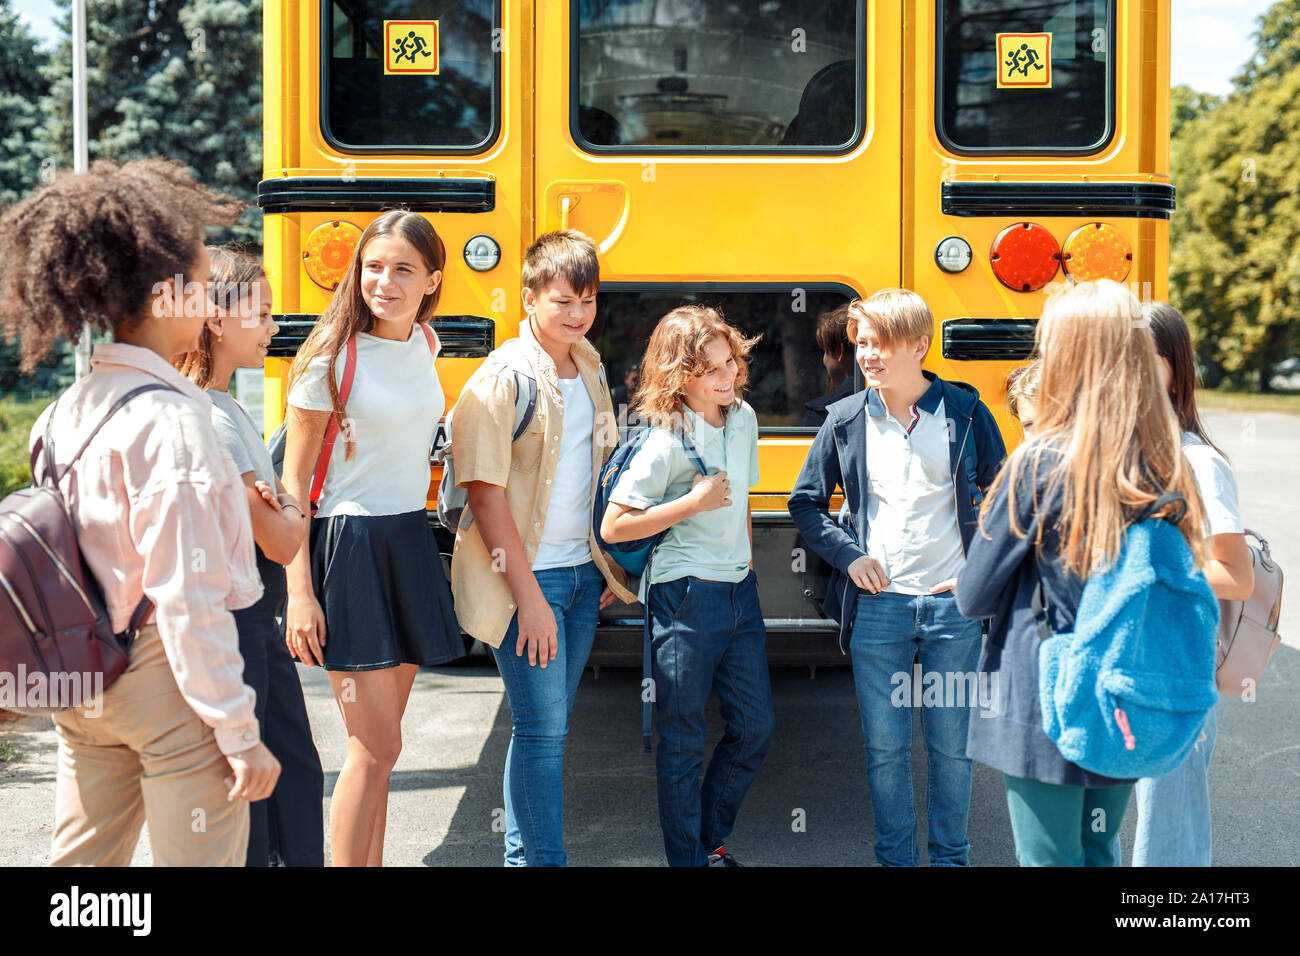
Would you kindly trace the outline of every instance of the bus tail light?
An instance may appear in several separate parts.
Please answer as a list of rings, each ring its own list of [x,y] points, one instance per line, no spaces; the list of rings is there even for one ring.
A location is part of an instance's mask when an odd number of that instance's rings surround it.
[[[992,244],[990,259],[994,274],[1008,288],[1021,292],[1032,292],[1042,288],[1056,275],[1061,259],[1060,247],[1050,232],[1040,224],[1029,222],[1017,222],[1001,231]]]
[[[1062,249],[1062,265],[1066,272],[1078,281],[1089,281],[1104,278],[1122,282],[1128,276],[1132,262],[1132,253],[1130,245],[1119,230],[1105,223],[1093,222],[1080,227],[1072,232],[1066,240]]]
[[[356,225],[345,221],[333,221],[320,224],[309,234],[303,255],[305,270],[313,282],[325,289],[334,290],[346,272],[354,251],[362,233]]]

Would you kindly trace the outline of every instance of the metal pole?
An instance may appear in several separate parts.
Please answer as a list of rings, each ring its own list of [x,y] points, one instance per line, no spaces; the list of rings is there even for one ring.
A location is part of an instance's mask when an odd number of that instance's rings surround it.
[[[72,0],[72,37],[73,157],[75,173],[85,173],[88,168],[88,132],[86,86],[86,19],[85,0]],[[78,379],[90,371],[91,331],[88,324],[83,324],[82,332],[74,351],[75,369]]]

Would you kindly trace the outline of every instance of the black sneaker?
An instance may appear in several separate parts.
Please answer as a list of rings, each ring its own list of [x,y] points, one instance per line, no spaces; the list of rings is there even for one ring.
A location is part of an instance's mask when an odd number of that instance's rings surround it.
[[[742,865],[732,856],[727,851],[725,845],[719,847],[709,855],[707,866],[712,867],[738,867]]]

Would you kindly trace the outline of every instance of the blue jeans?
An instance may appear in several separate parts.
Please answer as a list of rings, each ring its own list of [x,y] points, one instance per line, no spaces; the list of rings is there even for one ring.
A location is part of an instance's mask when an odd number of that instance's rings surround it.
[[[1133,866],[1210,866],[1212,848],[1208,768],[1217,736],[1217,707],[1210,710],[1203,729],[1205,740],[1200,740],[1178,768],[1160,777],[1140,779],[1135,786],[1138,817],[1132,859]]]
[[[527,652],[517,657],[518,621],[516,614],[494,655],[512,708],[512,734],[504,773],[505,865],[562,866],[566,864],[563,836],[563,759],[568,717],[595,638],[599,599],[606,582],[592,561],[577,566],[534,571],[543,594],[554,613],[558,630],[557,655],[544,669],[528,663]]]
[[[766,651],[766,633],[760,609],[755,576],[752,570],[744,580],[735,584],[688,577],[652,585],[647,599],[652,631],[652,671],[658,725],[657,778],[660,819],[669,866],[703,866],[732,831],[741,804],[770,746],[774,717]],[[699,780],[708,734],[705,706],[716,689],[726,729],[713,754],[701,788]]]
[[[919,864],[918,827],[913,795],[911,754],[913,706],[922,707],[921,718],[929,764],[927,802],[929,860],[932,865],[968,866],[967,820],[971,794],[972,764],[966,753],[966,743],[981,640],[981,624],[960,615],[952,591],[931,595],[909,595],[890,592],[860,593],[850,643],[853,673],[866,749],[867,774],[874,819],[877,861],[884,866],[914,866]],[[918,658],[922,669],[922,698],[913,701],[913,662]],[[939,674],[937,693],[930,675]]]

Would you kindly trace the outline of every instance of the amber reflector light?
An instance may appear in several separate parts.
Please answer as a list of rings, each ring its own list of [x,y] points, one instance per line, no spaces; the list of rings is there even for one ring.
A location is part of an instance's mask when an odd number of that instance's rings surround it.
[[[305,269],[309,277],[318,285],[332,291],[340,282],[348,267],[352,255],[362,231],[354,224],[344,221],[333,221],[321,224],[309,234],[303,255]]]
[[[1072,232],[1066,240],[1062,249],[1062,265],[1066,272],[1078,281],[1089,281],[1104,278],[1123,281],[1129,273],[1132,262],[1131,246],[1117,228],[1100,222],[1086,224]]]

